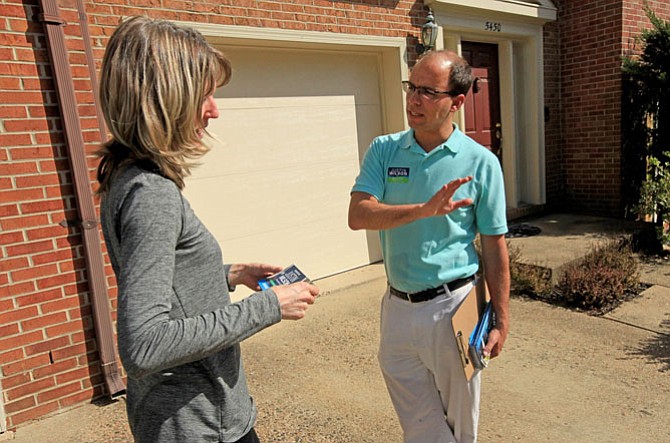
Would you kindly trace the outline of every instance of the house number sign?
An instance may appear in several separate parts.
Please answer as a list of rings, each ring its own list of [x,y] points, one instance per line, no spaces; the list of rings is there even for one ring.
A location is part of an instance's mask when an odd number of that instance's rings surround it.
[[[485,24],[484,28],[486,31],[497,32],[501,32],[502,30],[502,25],[500,22],[496,22],[486,21]]]

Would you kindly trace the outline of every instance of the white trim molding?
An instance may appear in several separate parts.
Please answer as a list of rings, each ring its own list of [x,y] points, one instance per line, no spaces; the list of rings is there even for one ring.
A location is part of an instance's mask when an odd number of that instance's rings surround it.
[[[515,16],[522,20],[527,20],[531,19],[542,23],[556,20],[557,10],[554,4],[548,0],[531,1],[511,0],[479,0],[475,2],[468,0],[424,0],[425,5],[435,9],[439,8],[448,9],[455,11],[462,10],[460,11],[476,10],[488,12],[496,12],[498,15]]]

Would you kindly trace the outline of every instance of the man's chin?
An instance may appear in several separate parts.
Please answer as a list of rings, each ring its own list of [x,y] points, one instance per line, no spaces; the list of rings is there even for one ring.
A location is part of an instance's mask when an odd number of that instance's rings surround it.
[[[415,125],[417,125],[421,123],[424,117],[420,116],[407,114],[407,119],[410,126]]]

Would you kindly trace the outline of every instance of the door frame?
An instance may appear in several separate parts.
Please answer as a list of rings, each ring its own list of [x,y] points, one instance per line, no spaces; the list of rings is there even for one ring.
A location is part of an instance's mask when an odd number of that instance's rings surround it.
[[[450,49],[460,54],[463,41],[498,44],[498,54],[501,123],[503,138],[503,163],[507,208],[518,208],[530,205],[542,205],[546,203],[546,172],[545,153],[543,24],[556,18],[556,11],[551,2],[542,0],[535,8],[530,4],[517,4],[512,8],[511,3],[497,0],[488,0],[471,7],[472,2],[457,0],[426,0],[433,10],[436,22],[442,31],[443,38],[438,41],[438,47]],[[464,121],[463,112],[455,119],[462,128]]]

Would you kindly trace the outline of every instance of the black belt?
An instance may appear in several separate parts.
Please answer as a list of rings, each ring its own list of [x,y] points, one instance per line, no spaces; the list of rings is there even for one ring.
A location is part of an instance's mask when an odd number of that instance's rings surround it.
[[[400,291],[390,286],[390,293],[400,298],[412,302],[410,303],[424,302],[446,293],[445,286],[452,292],[461,287],[473,281],[474,280],[474,276],[467,277],[455,280],[435,288],[428,289],[414,293],[408,293]]]

